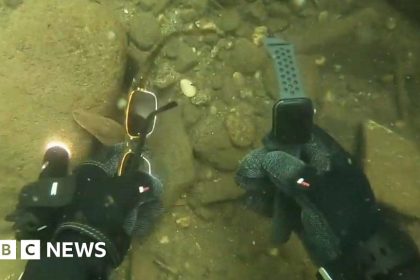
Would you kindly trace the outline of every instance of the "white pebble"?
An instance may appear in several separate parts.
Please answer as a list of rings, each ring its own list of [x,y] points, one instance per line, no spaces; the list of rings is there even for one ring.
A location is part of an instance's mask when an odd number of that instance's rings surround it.
[[[319,56],[319,57],[315,59],[315,64],[319,66],[321,66],[325,65],[326,60],[325,56]]]
[[[181,90],[182,92],[185,96],[190,98],[195,96],[197,92],[197,90],[196,88],[190,80],[186,79],[182,79],[181,81],[180,79],[180,84]]]

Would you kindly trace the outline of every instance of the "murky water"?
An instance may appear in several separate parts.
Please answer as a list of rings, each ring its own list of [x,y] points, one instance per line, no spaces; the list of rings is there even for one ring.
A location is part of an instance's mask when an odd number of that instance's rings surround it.
[[[163,199],[166,211],[153,232],[145,241],[135,239],[126,260],[112,277],[119,279],[315,279],[316,269],[296,234],[284,245],[274,245],[272,221],[246,208],[242,198],[243,192],[233,180],[240,161],[250,150],[261,147],[261,139],[271,130],[272,108],[278,97],[272,62],[263,44],[264,37],[271,35],[289,41],[294,45],[303,84],[316,109],[315,121],[351,153],[363,157],[365,171],[386,215],[420,245],[420,182],[417,175],[420,165],[419,143],[420,131],[420,48],[419,23],[414,14],[420,9],[416,1],[309,0],[305,1],[246,0],[139,0],[125,1],[109,0],[61,2],[56,0],[40,1],[21,1],[5,0],[0,3],[0,135],[1,213],[9,213],[14,207],[20,186],[37,178],[45,144],[51,140],[65,141],[72,149],[74,166],[90,157],[99,143],[74,121],[72,113],[78,110],[107,117],[122,123],[128,90],[133,77],[138,83],[143,76],[146,88],[156,93],[159,104],[177,100],[179,107],[159,116],[155,130],[148,141],[148,152],[152,160],[152,172],[162,180],[165,188]],[[0,279],[17,279],[23,268],[22,261],[0,261]],[[0,239],[12,239],[13,234],[10,223],[0,222]],[[100,127],[102,116],[89,119],[94,127]],[[106,129],[101,132],[100,139],[106,138]],[[117,138],[110,129],[109,139]],[[365,137],[359,137],[361,126]],[[364,154],[357,152],[362,145]]]

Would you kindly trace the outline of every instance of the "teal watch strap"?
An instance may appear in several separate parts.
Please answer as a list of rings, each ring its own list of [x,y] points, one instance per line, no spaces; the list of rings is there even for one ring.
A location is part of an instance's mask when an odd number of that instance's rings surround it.
[[[279,87],[279,99],[307,98],[300,77],[297,66],[295,54],[293,44],[286,42],[274,37],[269,37],[265,39],[264,43],[267,50],[272,57],[277,79]]]

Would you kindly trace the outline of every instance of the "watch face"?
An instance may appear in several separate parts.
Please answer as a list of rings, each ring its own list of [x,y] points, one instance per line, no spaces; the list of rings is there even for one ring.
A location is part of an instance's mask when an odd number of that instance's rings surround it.
[[[295,99],[286,99],[280,100],[273,106],[273,135],[283,144],[303,144],[310,140],[313,123],[313,116],[314,112],[312,102],[306,98],[297,98]]]

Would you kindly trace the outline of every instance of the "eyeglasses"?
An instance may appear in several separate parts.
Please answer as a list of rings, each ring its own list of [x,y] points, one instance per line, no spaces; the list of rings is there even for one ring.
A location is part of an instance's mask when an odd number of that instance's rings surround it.
[[[144,88],[152,69],[154,60],[169,40],[182,35],[194,35],[192,36],[217,33],[213,30],[189,30],[187,31],[175,32],[166,37],[156,46],[148,57],[145,63],[145,72],[140,78],[140,85],[129,93],[127,106],[125,112],[125,128],[129,139],[126,143],[126,147],[119,166],[118,171],[119,176],[136,168],[141,165],[147,165],[147,169],[149,174],[151,173],[151,166],[148,159],[142,155],[142,151],[146,138],[152,134],[154,130],[158,113],[162,112],[177,106],[177,103],[173,101],[159,108],[158,107],[156,95],[152,92],[144,89]]]
[[[149,136],[153,133],[155,126],[157,117],[154,115],[152,122],[147,121],[147,118],[150,114],[158,109],[157,97],[153,92],[138,88],[136,88],[130,92],[128,97],[128,101],[125,112],[125,124],[126,132],[130,139],[137,139],[143,136],[141,133],[146,133],[145,137]]]
[[[144,144],[145,139],[153,133],[155,127],[157,116],[153,112],[158,112],[157,96],[152,92],[140,88],[136,88],[129,93],[128,97],[128,101],[125,112],[125,128],[129,139],[126,142],[126,147],[119,166],[118,171],[119,176],[128,172],[131,167],[141,165],[147,169],[146,171],[150,174],[151,172],[151,168],[150,161],[140,153],[138,157],[136,157],[136,152],[140,150]],[[139,162],[140,159],[143,162]]]

